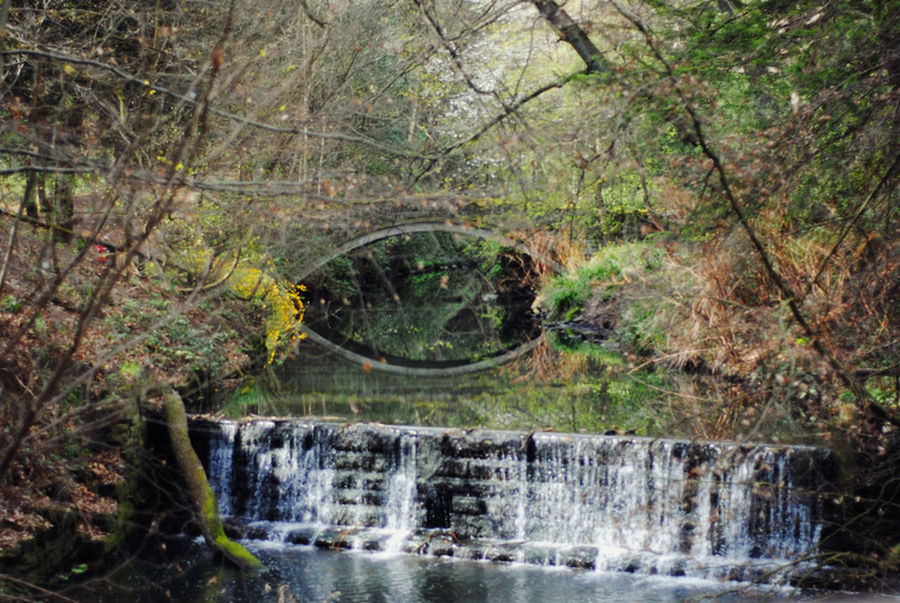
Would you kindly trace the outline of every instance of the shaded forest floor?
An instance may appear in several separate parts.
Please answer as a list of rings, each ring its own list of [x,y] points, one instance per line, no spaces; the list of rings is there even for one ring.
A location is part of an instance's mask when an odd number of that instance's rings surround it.
[[[39,532],[49,529],[63,516],[76,516],[76,533],[88,542],[102,542],[114,526],[118,493],[127,469],[121,451],[134,419],[133,410],[147,390],[170,384],[201,403],[205,398],[225,393],[242,382],[251,368],[250,350],[263,336],[260,319],[246,316],[246,303],[218,296],[214,301],[177,293],[172,284],[150,276],[145,261],[128,270],[80,339],[76,336],[92,293],[115,266],[113,256],[76,238],[66,241],[55,240],[50,231],[24,223],[19,226],[0,300],[0,340],[6,347],[0,369],[4,399],[0,412],[1,437],[5,445],[44,383],[62,362],[68,362],[68,383],[42,409],[0,487],[0,550],[6,555]],[[12,218],[0,219],[0,240],[9,241]],[[40,298],[69,267],[64,281],[45,301]],[[79,343],[68,361],[75,339]]]

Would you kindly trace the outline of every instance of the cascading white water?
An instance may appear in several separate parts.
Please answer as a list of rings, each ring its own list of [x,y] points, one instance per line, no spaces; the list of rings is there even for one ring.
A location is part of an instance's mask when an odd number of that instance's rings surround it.
[[[385,544],[385,550],[391,552],[400,551],[404,541],[416,526],[413,514],[416,488],[416,441],[414,433],[401,433],[398,437],[397,466],[390,476],[387,488],[387,502],[385,506],[385,528],[392,534]]]
[[[251,521],[265,520],[339,529],[341,545],[395,551],[404,550],[588,567],[597,569],[726,577],[747,577],[741,567],[763,567],[757,574],[815,552],[822,532],[821,492],[826,481],[827,451],[820,449],[541,433],[483,432],[362,425],[339,425],[265,421],[221,422],[210,427],[208,469],[223,512]],[[372,537],[372,529],[388,536]]]
[[[217,496],[218,509],[221,514],[227,516],[232,514],[231,503],[231,487],[230,480],[232,469],[234,442],[237,431],[237,424],[229,422],[222,422],[218,431],[211,437],[209,458],[206,468],[210,485]]]

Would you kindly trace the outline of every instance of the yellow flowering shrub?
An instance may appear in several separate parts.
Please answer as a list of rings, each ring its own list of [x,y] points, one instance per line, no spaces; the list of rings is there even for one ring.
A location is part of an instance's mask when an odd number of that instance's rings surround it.
[[[267,364],[271,364],[279,351],[285,349],[305,335],[298,331],[303,318],[305,308],[300,295],[306,286],[280,282],[272,276],[270,272],[266,272],[255,266],[240,265],[234,271],[227,282],[228,287],[240,296],[260,301],[267,312],[266,327]]]

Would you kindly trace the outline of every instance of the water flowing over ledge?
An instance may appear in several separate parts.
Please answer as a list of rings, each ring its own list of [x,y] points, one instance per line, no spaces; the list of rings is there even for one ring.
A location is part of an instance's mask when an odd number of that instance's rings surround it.
[[[296,544],[403,552],[655,574],[681,575],[779,583],[808,570],[818,548],[825,522],[824,499],[834,466],[828,449],[608,436],[323,423],[282,420],[212,421],[197,418],[191,424],[192,436],[224,515],[240,520],[245,537]]]

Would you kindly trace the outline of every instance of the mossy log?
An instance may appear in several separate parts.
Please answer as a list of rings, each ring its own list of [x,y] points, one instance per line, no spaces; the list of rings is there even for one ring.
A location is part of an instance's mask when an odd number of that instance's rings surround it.
[[[201,463],[190,442],[188,432],[187,417],[183,402],[179,394],[170,388],[164,395],[164,409],[173,451],[180,469],[185,479],[196,517],[207,545],[215,552],[241,568],[255,570],[262,567],[261,562],[243,546],[229,539],[224,532],[215,497]]]

